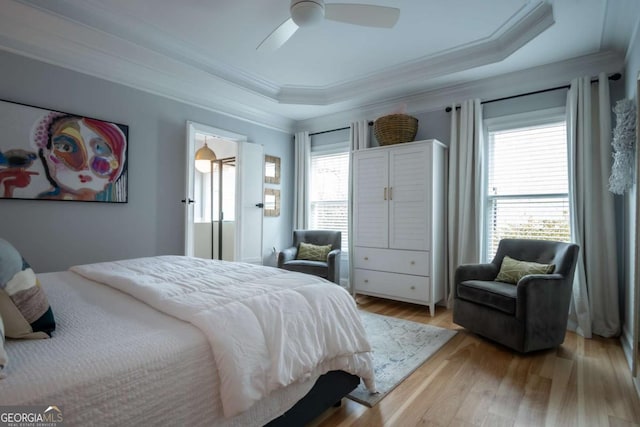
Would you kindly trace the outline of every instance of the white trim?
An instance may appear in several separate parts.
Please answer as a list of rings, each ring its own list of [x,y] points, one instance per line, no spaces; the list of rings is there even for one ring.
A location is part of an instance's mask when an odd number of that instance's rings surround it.
[[[485,164],[483,168],[481,189],[482,193],[481,224],[482,232],[480,254],[480,259],[484,262],[490,262],[487,251],[488,247],[489,229],[489,220],[491,217],[490,209],[492,205],[489,201],[497,199],[520,198],[553,198],[568,197],[570,193],[554,194],[525,194],[498,196],[487,194],[489,174],[489,169],[487,166],[489,155],[489,134],[492,132],[498,132],[513,129],[544,125],[550,125],[557,122],[566,122],[566,107],[556,107],[550,108],[484,119],[482,126],[482,131],[484,140],[483,153],[483,157]]]
[[[640,368],[638,365],[640,361],[640,269],[638,266],[640,262],[640,175],[636,172],[635,185],[635,222],[635,236],[633,236],[633,253],[634,260],[630,267],[633,279],[630,285],[633,294],[631,328],[631,373],[639,395],[640,395]],[[640,107],[640,70],[638,72],[636,82],[636,106]],[[636,148],[636,170],[640,171],[640,154]],[[636,126],[636,136],[640,135],[640,127]],[[636,108],[637,119],[640,116],[640,108]]]
[[[632,353],[633,355],[632,340],[632,333],[627,327],[623,327],[622,333],[619,339],[627,362],[631,372],[633,369],[633,360]]]
[[[539,110],[490,118],[484,120],[485,130],[485,137],[490,132],[501,131],[506,129],[551,124],[556,118],[558,122],[566,120],[565,113],[567,109],[563,106]]]
[[[324,87],[283,86],[278,93],[277,100],[282,103],[313,105],[327,105],[351,99],[371,92],[373,87],[378,91],[385,90],[414,81],[440,76],[502,61],[555,23],[551,5],[544,2],[540,2],[536,4],[530,3],[519,10],[496,32],[487,38],[410,62],[406,62],[371,75]]]
[[[130,62],[139,58],[141,49],[162,57],[166,61],[178,63],[199,73],[235,86],[239,86],[252,93],[279,103],[314,105],[328,105],[347,100],[370,93],[373,86],[379,91],[404,84],[409,81],[422,81],[426,77],[432,77],[499,62],[515,52],[555,23],[551,4],[540,0],[526,2],[493,33],[481,39],[427,56],[393,66],[367,76],[321,86],[280,85],[251,73],[215,61],[204,55],[192,46],[166,36],[147,24],[129,16],[116,15],[98,2],[86,3],[70,7],[63,2],[38,2],[31,0],[22,0],[22,4],[11,9],[11,14],[15,14],[18,7],[22,8],[22,14],[39,15],[39,19],[46,20],[53,17],[63,24],[68,33],[60,31],[56,28],[38,26],[41,33],[49,35],[57,31],[58,38],[66,38],[65,43],[83,45],[98,56],[109,56],[108,51],[119,51],[119,60]],[[29,31],[24,31],[25,42],[37,46],[46,46],[56,58],[63,49],[62,45],[54,46],[51,36],[37,44]],[[66,58],[74,69],[86,65],[82,59]],[[83,39],[70,38],[70,33],[77,32],[80,27],[86,35]],[[90,27],[78,22],[89,22]],[[147,35],[154,34],[154,39]]]
[[[482,54],[497,62],[516,45],[530,38],[550,19],[548,2],[530,2],[502,28],[478,45],[462,47],[462,50],[473,47],[474,51],[453,60],[461,52],[453,50],[388,69],[380,73],[326,87],[314,88],[275,86],[269,82],[224,68],[199,54],[191,57],[191,50],[176,52],[176,41],[166,44],[144,39],[144,29],[130,28],[118,36],[79,24],[51,12],[65,2],[45,2],[0,0],[3,12],[0,16],[0,49],[202,108],[230,117],[282,132],[293,133],[300,130],[319,131],[345,125],[350,120],[374,118],[394,110],[399,103],[406,104],[408,113],[428,112],[450,105],[452,101],[473,98],[489,99],[512,95],[515,87],[522,93],[562,84],[579,75],[618,72],[624,68],[624,58],[617,51],[606,51],[489,78],[468,82],[456,77],[460,71],[479,64]],[[281,107],[289,91],[297,92],[301,102],[314,104],[313,97],[318,96],[317,104],[328,104],[342,97],[349,100],[332,108],[296,110]],[[104,21],[99,8],[91,15],[97,28],[102,28]],[[399,82],[416,82],[412,89],[404,89]],[[418,82],[425,82],[429,76],[429,90],[420,89]],[[127,27],[126,16],[125,21],[114,24],[116,28]],[[254,80],[243,87],[243,79]],[[495,52],[491,52],[491,43],[495,44]],[[92,7],[99,7],[99,3],[91,2]]]
[[[196,133],[204,134],[208,136],[215,137],[238,143],[248,142],[247,136],[235,132],[188,120],[186,122],[186,166],[185,164],[186,173],[185,186],[186,200],[195,199],[194,190],[195,166],[195,157]],[[194,216],[194,208],[193,204],[185,203],[184,254],[189,256],[193,256],[194,242],[193,232]],[[236,183],[236,228],[235,247],[236,253],[239,249],[238,235],[240,228],[240,219],[241,213],[238,208],[238,201],[239,197],[238,186]],[[241,160],[240,148],[238,147],[237,159],[239,165]],[[237,173],[239,168],[235,168]]]
[[[337,112],[297,121],[295,125],[295,130],[307,130],[312,133],[345,126],[351,120],[370,120],[394,111],[400,103],[406,105],[408,114],[418,114],[439,110],[461,100],[475,98],[486,99],[496,99],[568,84],[573,78],[584,75],[595,75],[601,72],[612,73],[624,70],[624,60],[618,52],[606,51],[528,69],[458,84],[446,84],[441,87],[408,95],[387,96],[380,100]]]
[[[207,136],[216,137],[236,142],[247,142],[248,140],[247,136],[231,131],[192,121],[187,121],[187,126],[192,126],[195,131],[199,133],[206,134]]]
[[[348,154],[350,150],[349,149],[349,141],[338,142],[327,144],[313,144],[313,140],[312,138],[311,149],[310,151],[312,156],[319,156],[339,154],[344,153]]]

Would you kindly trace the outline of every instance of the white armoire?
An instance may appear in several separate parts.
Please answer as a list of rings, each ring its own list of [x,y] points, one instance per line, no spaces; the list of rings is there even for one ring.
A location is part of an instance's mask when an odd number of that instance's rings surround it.
[[[444,298],[445,251],[444,242],[445,227],[444,218],[445,195],[444,190],[445,166],[445,146],[437,140],[427,140],[380,147],[353,152],[354,193],[353,216],[353,253],[350,257],[353,269],[353,286],[355,293],[405,301],[429,306],[430,314],[434,315],[435,304]]]

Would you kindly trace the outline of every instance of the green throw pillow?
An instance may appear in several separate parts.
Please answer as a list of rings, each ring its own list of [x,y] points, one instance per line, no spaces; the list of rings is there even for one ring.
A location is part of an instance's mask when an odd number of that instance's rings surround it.
[[[530,274],[547,274],[552,273],[555,269],[555,264],[543,264],[532,262],[521,261],[505,256],[502,262],[501,268],[495,280],[497,281],[515,284],[523,277]]]
[[[296,259],[300,260],[304,260],[321,261],[326,262],[328,254],[331,250],[332,246],[331,244],[327,245],[315,245],[302,242],[299,245]]]

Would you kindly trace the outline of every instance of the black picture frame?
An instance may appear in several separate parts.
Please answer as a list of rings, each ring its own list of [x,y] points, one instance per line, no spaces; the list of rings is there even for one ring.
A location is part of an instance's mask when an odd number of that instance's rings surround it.
[[[52,200],[117,203],[128,203],[128,161],[129,129],[127,125],[6,100],[0,99],[0,199]]]

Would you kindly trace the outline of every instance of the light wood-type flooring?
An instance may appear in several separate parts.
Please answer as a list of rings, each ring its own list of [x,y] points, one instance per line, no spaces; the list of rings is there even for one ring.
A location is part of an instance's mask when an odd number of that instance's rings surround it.
[[[527,355],[520,355],[471,333],[452,323],[452,312],[437,306],[435,318],[430,316],[426,307],[358,295],[357,300],[360,308],[372,312],[457,330],[458,334],[394,390],[371,409],[344,398],[341,407],[328,410],[311,425],[315,427],[345,426],[491,426],[640,426],[640,401],[633,386],[629,369],[619,340],[601,338],[585,339],[569,331],[561,348]]]

